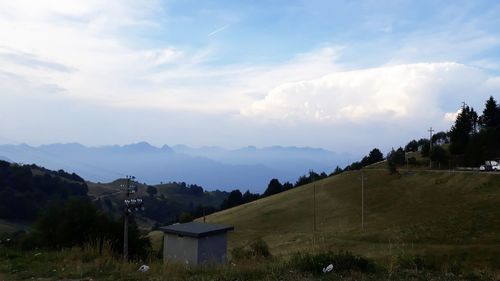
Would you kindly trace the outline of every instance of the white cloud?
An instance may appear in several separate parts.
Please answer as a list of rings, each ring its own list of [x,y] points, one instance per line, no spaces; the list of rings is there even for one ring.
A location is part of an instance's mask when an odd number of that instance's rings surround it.
[[[149,24],[147,16],[162,8],[156,1],[149,1],[150,5],[138,4],[133,1],[84,1],[69,5],[56,5],[56,1],[47,0],[26,6],[24,2],[0,2],[0,24],[0,70],[40,84],[50,84],[62,89],[64,94],[72,98],[114,107],[132,107],[145,109],[186,110],[198,112],[235,113],[252,103],[256,96],[261,96],[277,84],[312,78],[340,69],[334,62],[341,49],[328,47],[297,55],[285,63],[273,65],[241,65],[209,66],[205,63],[216,52],[210,47],[194,49],[171,46],[162,48],[141,48],[127,45],[120,31],[120,27]]]
[[[156,50],[151,50],[145,51],[145,54],[144,59],[148,61],[152,61],[154,65],[160,65],[173,63],[177,61],[183,57],[184,53],[180,50],[178,50],[174,48],[164,48],[166,49]]]
[[[242,110],[242,115],[264,119],[322,122],[336,123],[341,122],[371,122],[375,121],[392,122],[415,120],[419,119],[426,120],[442,116],[446,107],[456,108],[462,99],[470,98],[472,94],[481,99],[489,95],[484,86],[489,85],[489,76],[478,69],[455,63],[419,63],[331,73],[320,78],[283,84],[274,88],[262,99]]]
[[[120,104],[121,100],[136,98],[142,93],[148,91],[148,85],[142,81],[150,70],[155,67],[175,62],[183,58],[183,51],[173,48],[145,49],[129,47],[124,41],[121,28],[150,26],[149,16],[161,10],[161,6],[155,1],[138,2],[134,1],[72,1],[66,4],[48,0],[25,3],[25,1],[4,1],[0,3],[0,36],[3,40],[0,44],[0,70],[43,84],[53,84],[63,89],[65,94],[73,98],[92,101],[109,105]],[[61,69],[72,70],[62,72]]]
[[[426,104],[426,111],[443,116],[441,98],[459,98],[458,94],[468,94],[454,84],[483,85],[485,77],[479,70],[451,63],[407,64],[349,71],[336,62],[345,48],[328,46],[297,55],[284,63],[265,65],[210,65],[206,63],[217,52],[209,47],[195,50],[183,49],[174,46],[146,49],[129,46],[123,42],[118,27],[149,24],[148,16],[161,8],[156,1],[138,4],[132,1],[85,1],[70,5],[56,5],[56,1],[46,0],[27,7],[23,2],[0,3],[0,13],[8,15],[0,19],[0,36],[4,39],[0,51],[0,69],[38,83],[55,85],[70,97],[114,107],[130,107],[146,109],[181,110],[200,112],[243,114],[243,116],[282,120],[303,120],[328,122],[351,121],[359,122],[375,117],[384,119],[405,118],[411,116]]]
[[[79,1],[63,2],[54,0],[20,1],[0,1],[0,99],[0,114],[13,113],[24,108],[25,123],[1,123],[3,129],[10,125],[11,136],[22,133],[27,139],[41,136],[29,131],[43,127],[31,124],[32,119],[44,124],[55,124],[78,111],[79,120],[70,120],[55,141],[76,136],[92,139],[97,135],[102,136],[113,130],[108,139],[114,138],[114,122],[100,122],[108,115],[119,116],[124,128],[121,136],[133,136],[135,132],[129,132],[128,123],[134,121],[137,135],[158,134],[157,138],[168,134],[163,120],[169,119],[169,127],[177,127],[170,136],[181,142],[186,141],[178,131],[185,129],[186,119],[192,118],[189,132],[199,132],[201,126],[206,130],[204,134],[190,137],[206,143],[204,137],[225,124],[224,133],[216,140],[230,142],[237,137],[242,144],[270,144],[335,145],[334,140],[329,139],[329,130],[340,129],[353,135],[366,128],[365,136],[372,136],[368,125],[374,122],[390,131],[411,127],[417,131],[441,121],[445,129],[461,101],[477,102],[476,108],[481,107],[488,95],[499,93],[500,79],[487,74],[480,68],[497,69],[495,62],[486,59],[470,64],[481,68],[454,63],[438,63],[438,61],[458,61],[473,50],[486,51],[499,45],[499,38],[487,34],[446,36],[446,30],[436,35],[416,34],[391,47],[399,49],[386,58],[394,65],[371,68],[364,67],[368,55],[352,44],[339,46],[328,45],[290,56],[288,60],[277,63],[216,64],[212,59],[225,55],[213,43],[178,46],[157,38],[144,44],[142,35],[128,31],[133,28],[156,27],[162,22],[156,17],[163,9],[159,1]],[[397,25],[390,20],[374,27],[390,32],[393,27],[397,32]],[[321,131],[323,136],[313,140],[304,137],[307,130],[311,133]],[[72,127],[73,121],[82,123],[90,132],[85,133]],[[338,62],[353,59],[356,70]],[[152,129],[146,134],[139,129],[149,125]],[[352,145],[352,139],[346,138],[345,145]],[[423,58],[432,63],[408,63],[421,62]],[[97,113],[91,123],[89,116]],[[222,22],[236,22],[230,18]],[[52,134],[42,141],[48,142]],[[182,114],[182,121],[175,120]]]
[[[461,111],[461,109],[460,109],[455,112],[446,112],[444,116],[444,120],[451,123],[455,121],[458,115]]]

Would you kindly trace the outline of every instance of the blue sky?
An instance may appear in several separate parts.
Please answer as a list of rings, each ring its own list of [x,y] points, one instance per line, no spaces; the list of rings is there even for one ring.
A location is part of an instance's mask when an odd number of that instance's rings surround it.
[[[406,62],[419,62],[431,59],[467,61],[474,64],[478,60],[488,59],[498,62],[499,48],[494,42],[479,42],[499,33],[500,20],[498,2],[493,1],[284,1],[173,1],[164,4],[162,12],[155,15],[158,22],[162,24],[154,29],[140,29],[131,37],[132,43],[137,39],[135,35],[146,35],[141,37],[153,44],[168,42],[173,45],[197,48],[214,47],[221,54],[211,59],[213,64],[241,63],[278,63],[289,59],[295,55],[326,46],[340,46],[345,47],[341,61],[354,67],[368,67],[383,64],[396,58]],[[453,50],[454,43],[465,43],[465,41],[478,41],[474,48]],[[402,49],[416,47],[415,42],[421,39],[425,41],[418,47],[426,47],[403,57]],[[436,45],[450,48],[447,55],[432,48]],[[434,42],[433,47],[426,44],[435,40],[445,42]]]
[[[0,143],[23,142],[34,144],[61,142],[79,142],[90,145],[117,144],[146,141],[156,145],[181,143],[195,146],[212,145],[227,147],[281,145],[316,146],[340,152],[363,153],[376,145],[384,150],[404,144],[410,139],[424,137],[429,126],[442,130],[448,129],[462,101],[481,110],[488,95],[500,96],[500,3],[496,1],[73,1],[0,1],[0,127]]]

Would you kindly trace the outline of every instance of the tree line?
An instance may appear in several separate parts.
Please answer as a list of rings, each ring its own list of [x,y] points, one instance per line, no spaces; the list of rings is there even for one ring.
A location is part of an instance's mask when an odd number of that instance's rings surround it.
[[[500,106],[492,95],[486,102],[481,116],[471,107],[465,104],[462,107],[449,131],[441,131],[432,135],[431,139],[422,138],[417,140],[414,139],[408,142],[404,147],[394,148],[389,151],[385,159],[387,163],[388,170],[392,173],[397,173],[397,167],[407,164],[413,165],[418,164],[417,159],[413,156],[407,158],[406,153],[411,152],[420,152],[422,157],[428,157],[435,164],[437,168],[452,168],[460,166],[478,166],[484,163],[485,160],[494,160],[500,158]],[[337,167],[332,174],[333,175],[352,170],[358,170],[373,163],[384,160],[382,153],[378,149],[374,149],[360,161],[354,162],[343,169]]]
[[[475,166],[482,164],[486,160],[500,156],[500,106],[492,96],[486,102],[483,114],[479,116],[472,107],[465,105],[462,108],[448,134],[450,139],[450,144],[449,151],[453,158],[452,160],[458,165]]]
[[[478,115],[474,108],[464,104],[457,116],[454,123],[448,132],[439,132],[433,135],[431,140],[427,139],[413,140],[406,145],[404,151],[407,152],[414,152],[419,151],[423,157],[428,157],[441,168],[451,168],[459,166],[478,166],[484,163],[485,160],[493,160],[500,157],[500,106],[492,95],[486,102],[481,115]],[[448,145],[448,150],[443,146]]]
[[[116,219],[100,210],[88,200],[84,198],[73,198],[59,204],[52,204],[40,213],[30,232],[19,231],[13,234],[8,235],[9,239],[9,245],[24,250],[32,250],[36,249],[57,250],[64,248],[79,247],[92,247],[101,252],[106,248],[118,256],[122,254],[123,246],[123,217]],[[133,217],[129,217],[129,257],[132,259],[145,259],[151,252],[151,247],[150,240],[146,237],[142,236]]]
[[[60,203],[72,197],[87,198],[88,187],[85,182],[78,180],[78,176],[74,176],[63,171],[48,173],[33,173],[34,169],[38,169],[41,167],[33,166],[12,164],[5,161],[0,161],[0,219],[32,221],[36,219],[39,211],[51,204]],[[59,175],[64,175],[63,179]]]

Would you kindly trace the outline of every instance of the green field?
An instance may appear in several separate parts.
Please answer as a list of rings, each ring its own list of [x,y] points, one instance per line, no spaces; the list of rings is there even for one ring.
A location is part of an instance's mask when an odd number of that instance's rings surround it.
[[[361,225],[361,172],[348,172],[247,204],[213,214],[207,217],[208,222],[222,223],[235,226],[235,231],[230,234],[229,248],[244,246],[260,237],[268,243],[273,254],[286,255],[297,251],[348,250],[358,254],[389,263],[394,256],[415,255],[431,256],[437,259],[459,259],[470,267],[498,269],[500,262],[500,175],[419,171],[401,172],[401,175],[390,175],[386,170],[373,170],[365,169],[364,202],[364,230]],[[314,231],[314,188],[316,192],[316,231]]]
[[[390,175],[380,166],[373,169],[364,169],[364,229],[361,228],[361,172],[348,172],[208,216],[207,221],[235,225],[235,231],[230,234],[229,251],[263,238],[270,247],[273,258],[252,257],[241,259],[230,256],[230,262],[222,266],[206,266],[191,268],[180,264],[164,263],[158,255],[162,242],[162,233],[157,230],[148,235],[152,242],[153,248],[147,260],[123,262],[119,256],[108,249],[101,253],[95,245],[87,244],[82,248],[51,250],[36,249],[26,251],[6,245],[0,245],[0,280],[228,280],[392,280],[396,281],[409,280],[498,280],[500,259],[500,174],[454,173],[439,171],[402,171],[400,175]],[[294,252],[318,254],[329,250],[337,253],[341,250],[347,250],[375,264],[374,271],[364,271],[355,269],[344,271],[338,268],[328,275],[317,274],[304,269],[309,263],[306,259],[294,263]],[[149,273],[141,273],[136,270],[142,263],[151,266]],[[318,271],[332,261],[328,259],[314,265],[314,271]],[[316,230],[314,230],[314,201],[316,201]],[[103,195],[111,190],[101,189]]]

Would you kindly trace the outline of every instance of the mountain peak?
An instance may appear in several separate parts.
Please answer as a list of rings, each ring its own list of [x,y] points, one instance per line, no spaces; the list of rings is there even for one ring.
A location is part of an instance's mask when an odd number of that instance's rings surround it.
[[[145,141],[142,141],[137,143],[125,145],[122,148],[130,150],[138,151],[157,150],[158,148],[152,145]]]

